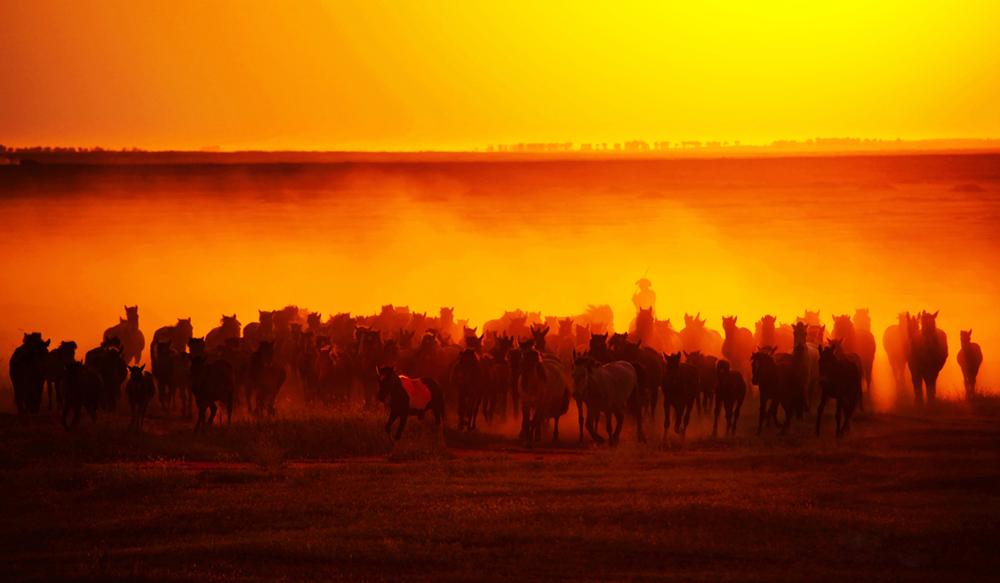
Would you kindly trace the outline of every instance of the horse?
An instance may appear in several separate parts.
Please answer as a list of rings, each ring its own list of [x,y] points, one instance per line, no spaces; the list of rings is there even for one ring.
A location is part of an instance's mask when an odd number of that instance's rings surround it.
[[[277,365],[274,361],[274,347],[275,341],[259,341],[259,346],[251,358],[246,377],[246,386],[248,393],[248,411],[260,414],[266,411],[271,416],[275,415],[275,400],[286,379],[287,375],[283,367]],[[251,395],[256,395],[256,410],[251,404]]]
[[[663,374],[663,358],[660,352],[648,346],[642,346],[642,340],[632,342],[626,339],[624,334],[613,336],[613,352],[617,359],[627,361],[635,368],[638,379],[640,390],[641,404],[643,408],[648,408],[651,420],[655,415],[655,410]]]
[[[554,420],[553,442],[558,441],[558,422],[560,417],[568,411],[570,394],[566,386],[565,374],[561,362],[554,356],[542,357],[541,353],[532,348],[522,351],[519,379],[519,390],[521,394],[522,422],[521,438],[530,446],[536,441],[540,441],[542,424],[549,419]]]
[[[36,414],[40,411],[42,398],[47,374],[48,356],[48,350],[51,340],[42,340],[40,333],[25,333],[23,338],[22,345],[15,349],[9,360],[9,373],[14,391],[16,405],[19,413],[29,413]]]
[[[48,395],[48,410],[53,411],[53,400],[55,400],[57,412],[61,406],[63,397],[61,391],[61,379],[65,372],[65,368],[67,364],[75,360],[75,352],[77,348],[77,344],[72,341],[63,341],[58,348],[49,352],[47,357],[46,370],[46,384]]]
[[[971,337],[972,329],[965,331],[960,331],[961,347],[957,356],[958,363],[962,371],[966,394],[966,398],[971,400],[975,395],[976,379],[983,360],[982,352],[980,347],[977,343],[971,342]]]
[[[750,373],[750,355],[754,352],[756,347],[753,335],[749,329],[737,326],[737,316],[723,318],[723,328],[725,336],[721,349],[722,356],[730,362],[731,369],[746,375]]]
[[[850,430],[850,420],[855,407],[860,401],[862,397],[862,385],[863,371],[856,361],[838,356],[837,352],[839,344],[831,339],[829,346],[820,347],[819,367],[821,376],[820,385],[822,391],[816,415],[816,425],[815,434],[819,436],[823,412],[827,401],[831,398],[836,399],[836,434],[838,438],[842,437],[848,434]]]
[[[199,356],[191,356],[191,391],[195,399],[198,415],[194,431],[204,430],[206,426],[211,426],[217,413],[217,401],[226,406],[228,418],[230,425],[235,390],[234,383],[234,373],[231,365],[225,360],[220,359],[211,361]],[[210,410],[210,414],[206,421],[206,410]]]
[[[236,313],[231,316],[222,315],[220,326],[211,329],[205,337],[205,348],[209,354],[214,354],[220,346],[224,344],[226,339],[233,338],[240,338],[241,329],[241,325],[237,318]]]
[[[642,426],[641,393],[636,372],[632,365],[624,361],[616,361],[602,366],[590,357],[576,355],[572,372],[573,386],[573,396],[577,401],[587,403],[588,417],[586,428],[596,442],[603,444],[604,440],[596,431],[597,416],[589,413],[604,412],[609,445],[614,446],[618,444],[624,420],[626,406],[636,419],[639,442],[646,442]],[[612,431],[612,415],[615,419],[616,425]]]
[[[460,353],[457,363],[450,373],[451,384],[458,390],[458,429],[475,430],[480,406],[482,405],[485,393],[491,383],[490,371],[482,357],[478,354],[474,348],[467,348]]]
[[[837,341],[834,345],[838,352],[838,358],[847,358],[856,363],[863,383],[866,376],[864,361],[858,353],[857,348],[858,344],[856,331],[852,319],[848,314],[839,316],[833,316],[834,322],[834,328],[831,336],[830,341]],[[863,397],[859,404],[862,411],[864,411]]]
[[[358,328],[358,371],[362,384],[364,399],[364,405],[369,408],[374,406],[375,398],[379,390],[377,369],[385,364],[384,359],[384,343],[380,330],[371,330]]]
[[[756,331],[754,335],[754,340],[757,347],[772,346],[776,347],[776,353],[789,352],[792,348],[794,343],[793,336],[793,332],[791,326],[784,324],[776,326],[777,322],[776,317],[771,315],[765,315],[756,324]]]
[[[490,383],[483,398],[483,412],[488,424],[492,424],[494,415],[499,415],[501,422],[507,421],[507,396],[510,391],[512,374],[511,364],[508,358],[513,349],[514,339],[509,337],[505,333],[498,337],[494,331],[493,336],[494,341],[486,356],[490,374]],[[516,398],[514,412],[516,417]]]
[[[670,425],[670,409],[674,409],[674,431],[683,438],[690,420],[691,412],[697,399],[700,385],[700,374],[698,368],[691,364],[681,362],[682,353],[678,352],[673,354],[665,356],[665,364],[662,382],[664,418],[664,440],[666,440]]]
[[[161,410],[173,410],[174,401],[177,388],[174,380],[175,376],[177,352],[172,346],[172,340],[167,339],[153,342],[150,352],[153,354],[152,373],[157,384]]]
[[[609,333],[591,334],[589,340],[589,356],[602,365],[617,360],[611,351],[608,345]]]
[[[61,418],[61,423],[68,432],[70,427],[66,422],[68,414],[72,409],[74,415],[71,426],[75,427],[79,422],[81,410],[85,408],[95,422],[103,390],[103,382],[97,369],[90,365],[74,360],[66,365],[66,371],[61,380],[63,398],[63,410]]]
[[[116,336],[108,339],[98,347],[86,353],[84,362],[89,365],[94,366],[98,371],[103,381],[102,406],[108,413],[116,410],[117,402],[121,395],[121,388],[128,375],[128,365]]]
[[[263,311],[258,309],[258,321],[248,323],[242,330],[243,345],[248,346],[255,346],[261,340],[265,340],[270,341],[274,339],[274,312],[268,311]]]
[[[654,317],[652,308],[645,309],[639,308],[636,316],[634,333],[632,335],[634,341],[640,342],[644,345],[658,352],[664,350],[664,342],[656,328],[656,321]]]
[[[332,402],[341,405],[349,403],[353,373],[352,361],[348,353],[339,351],[334,345],[320,350],[317,356],[316,368],[318,375],[319,398],[323,402],[328,404]]]
[[[706,320],[700,318],[700,311],[695,317],[685,314],[685,327],[679,332],[684,352],[693,352],[697,351],[707,355],[716,356],[721,356],[721,350],[724,339],[720,333],[705,326]]]
[[[808,411],[813,398],[818,396],[819,388],[819,371],[818,367],[819,349],[817,345],[807,342],[808,332],[808,325],[804,322],[798,322],[792,326],[793,334],[793,346],[787,357],[778,353],[775,359],[780,361],[784,358],[791,364],[797,377],[806,380],[802,393],[796,402],[797,406],[796,413],[800,420],[803,418],[803,413]]]
[[[746,383],[740,371],[732,370],[729,362],[725,360],[719,360],[716,365],[717,377],[717,383],[715,391],[716,399],[712,436],[717,438],[718,422],[721,409],[725,407],[726,421],[725,436],[736,436],[736,428],[747,389]]]
[[[160,328],[155,331],[150,344],[151,360],[155,362],[156,358],[156,351],[165,341],[169,341],[169,348],[173,348],[176,351],[182,352],[186,350],[188,341],[193,335],[193,328],[190,317],[185,319],[178,319],[176,324],[172,326],[165,326]]]
[[[897,393],[901,393],[905,385],[906,370],[911,356],[911,350],[908,329],[909,313],[902,312],[897,315],[898,323],[887,327],[883,335],[883,347],[890,363],[896,387]]]
[[[786,362],[778,363],[773,357],[775,351],[774,347],[765,347],[753,353],[751,357],[752,381],[759,389],[760,401],[759,422],[757,435],[761,435],[765,420],[776,419],[779,405],[785,410],[785,422],[779,434],[786,435],[789,429],[797,400],[801,399],[807,379],[802,379],[801,373],[797,374],[791,363]]]
[[[534,343],[534,348],[540,352],[552,354],[556,352],[547,348],[546,337],[550,329],[549,327],[533,326],[530,330]]]
[[[102,339],[106,341],[113,337],[117,337],[121,342],[123,358],[127,364],[133,362],[139,364],[145,345],[145,338],[139,328],[138,305],[130,307],[125,306],[126,314],[126,320],[120,320],[119,324],[107,329],[104,333]]]
[[[866,390],[871,393],[872,374],[874,361],[877,350],[877,346],[875,338],[871,331],[871,321],[868,308],[857,309],[853,319],[853,324],[855,331],[855,343],[854,350],[861,358],[864,369],[864,373]]]
[[[393,366],[377,368],[379,389],[376,397],[379,401],[388,405],[390,413],[388,421],[385,426],[385,432],[391,436],[392,425],[398,418],[399,422],[393,441],[393,448],[390,458],[395,453],[409,416],[415,416],[422,421],[428,410],[434,414],[435,422],[442,430],[445,417],[444,395],[442,389],[436,380],[428,377],[413,379],[398,375]]]
[[[921,386],[921,382],[926,385],[927,403],[934,403],[936,398],[936,386],[937,378],[947,359],[948,350],[947,345],[947,338],[945,332],[936,328],[936,318],[939,312],[931,313],[924,311],[917,317],[909,318],[908,329],[911,352],[909,363],[914,390],[915,402],[919,404],[923,403],[923,392]],[[919,321],[919,330],[916,326]]]
[[[129,367],[130,377],[126,386],[126,394],[128,398],[131,411],[130,428],[137,432],[141,431],[149,401],[155,396],[156,388],[152,373],[144,372],[145,365]]]
[[[707,413],[711,410],[714,397],[717,358],[715,356],[705,355],[698,351],[684,353],[686,363],[696,367],[699,373],[699,385],[698,392],[701,398],[696,398],[695,405],[700,416],[703,411]]]

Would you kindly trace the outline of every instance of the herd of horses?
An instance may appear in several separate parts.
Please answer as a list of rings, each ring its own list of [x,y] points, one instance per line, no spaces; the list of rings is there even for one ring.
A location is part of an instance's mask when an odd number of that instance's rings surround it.
[[[18,412],[39,413],[47,390],[49,411],[62,409],[61,423],[68,429],[78,424],[83,409],[95,418],[99,408],[114,413],[124,390],[132,413],[130,428],[141,430],[149,403],[156,398],[162,411],[196,419],[196,432],[212,424],[222,407],[230,424],[234,407],[244,407],[251,415],[273,415],[282,390],[310,406],[346,406],[358,391],[366,408],[384,402],[390,414],[386,432],[399,422],[393,439],[398,442],[409,417],[432,414],[440,427],[447,409],[457,412],[457,430],[475,430],[479,423],[521,418],[520,438],[529,444],[541,440],[543,428],[551,422],[553,439],[559,439],[559,421],[575,402],[581,443],[588,433],[595,442],[617,444],[627,414],[635,421],[637,439],[644,441],[643,418],[652,418],[662,395],[665,439],[670,428],[683,438],[693,411],[712,416],[715,437],[724,411],[725,435],[735,435],[743,401],[755,388],[759,396],[758,435],[784,412],[781,435],[815,406],[815,431],[819,435],[824,409],[831,398],[836,402],[836,436],[848,434],[853,411],[864,406],[877,347],[867,308],[835,318],[829,333],[817,313],[808,311],[793,324],[780,324],[769,314],[757,322],[755,332],[739,326],[737,317],[723,317],[721,333],[708,327],[700,315],[685,315],[685,327],[677,332],[668,320],[658,320],[651,309],[640,309],[629,333],[613,333],[610,307],[593,305],[580,315],[560,319],[518,310],[489,321],[480,330],[454,318],[453,308],[442,308],[435,317],[388,305],[372,316],[333,315],[323,320],[320,314],[291,306],[275,311],[259,311],[257,321],[242,326],[234,313],[202,337],[195,337],[190,317],[155,331],[149,344],[149,370],[140,362],[147,343],[139,327],[138,306],[126,306],[126,317],[104,332],[101,344],[76,360],[77,343],[66,340],[53,350],[40,333],[28,333],[9,361]],[[916,403],[935,401],[937,377],[948,357],[946,334],[936,326],[937,313],[900,314],[899,323],[886,329],[882,342],[899,389],[908,371]],[[968,395],[973,395],[983,353],[964,330],[959,358]],[[605,421],[605,437],[600,434],[601,415]]]

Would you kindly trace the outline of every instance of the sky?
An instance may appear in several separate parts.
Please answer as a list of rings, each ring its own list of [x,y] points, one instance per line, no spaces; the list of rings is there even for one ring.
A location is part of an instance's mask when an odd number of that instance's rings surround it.
[[[996,39],[1000,1],[810,1],[588,2],[363,0],[232,1],[220,0],[0,0],[0,144],[159,149],[464,150],[500,143],[719,140],[758,144],[775,140],[849,136],[887,139],[1000,138],[1000,43]]]

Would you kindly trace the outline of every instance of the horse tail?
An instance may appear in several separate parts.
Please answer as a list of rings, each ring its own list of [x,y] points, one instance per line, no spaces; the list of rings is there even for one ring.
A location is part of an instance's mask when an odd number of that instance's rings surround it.
[[[447,426],[447,422],[445,414],[444,397],[444,393],[442,388],[438,381],[429,377],[425,377],[420,379],[423,384],[428,387],[431,393],[431,406],[436,418],[440,420],[443,425]]]

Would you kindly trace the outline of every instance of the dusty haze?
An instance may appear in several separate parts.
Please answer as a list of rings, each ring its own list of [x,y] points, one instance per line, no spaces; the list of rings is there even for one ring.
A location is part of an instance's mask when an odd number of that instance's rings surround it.
[[[956,363],[960,329],[970,329],[987,357],[978,384],[988,392],[999,385],[993,357],[1000,349],[997,252],[1000,245],[1000,155],[937,155],[761,159],[373,164],[320,164],[0,167],[0,273],[0,356],[5,362],[24,331],[39,331],[56,343],[74,338],[83,352],[99,343],[103,330],[124,315],[123,304],[137,304],[147,343],[157,327],[193,316],[196,337],[216,326],[222,313],[236,313],[243,324],[256,320],[257,309],[275,309],[291,303],[323,312],[371,313],[387,302],[435,314],[441,306],[455,306],[457,316],[479,324],[517,307],[559,316],[578,313],[589,303],[611,303],[619,331],[631,320],[634,283],[646,270],[658,295],[657,313],[682,328],[684,312],[699,312],[721,331],[721,315],[739,315],[739,324],[750,328],[765,313],[790,323],[806,309],[819,310],[830,331],[834,315],[869,307],[878,344],[876,400],[887,407],[894,399],[880,338],[899,311],[940,310],[938,325],[948,333],[950,355],[938,388],[947,397],[961,394],[961,374]]]

